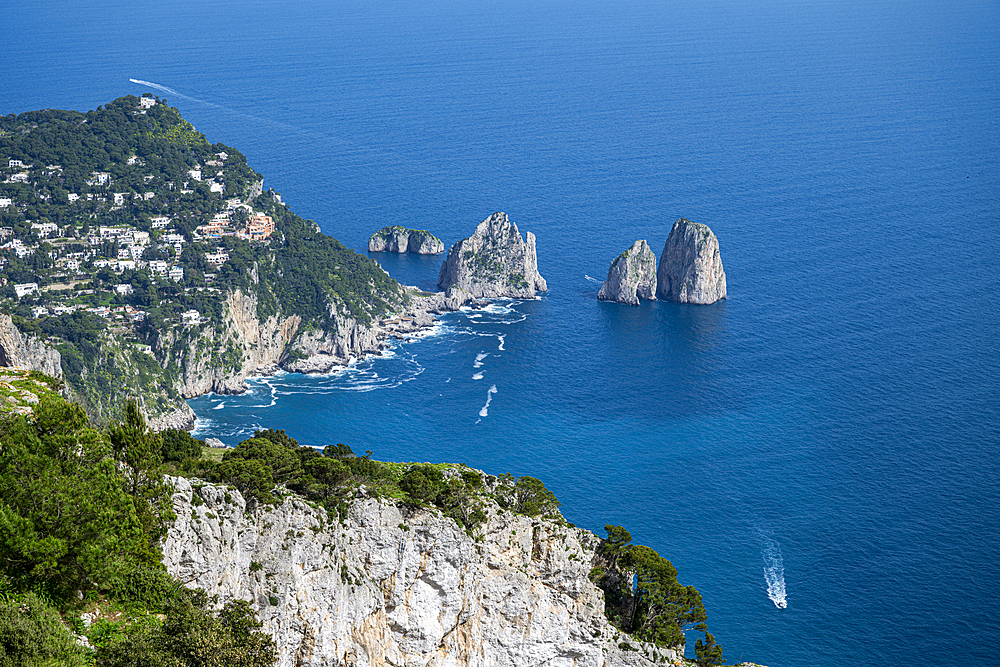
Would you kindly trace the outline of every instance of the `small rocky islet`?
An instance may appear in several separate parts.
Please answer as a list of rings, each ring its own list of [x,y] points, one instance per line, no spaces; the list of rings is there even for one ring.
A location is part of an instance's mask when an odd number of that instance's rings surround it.
[[[368,252],[384,252],[426,254],[438,254],[444,251],[444,244],[440,239],[428,231],[411,229],[396,225],[384,227],[371,235],[368,244]]]

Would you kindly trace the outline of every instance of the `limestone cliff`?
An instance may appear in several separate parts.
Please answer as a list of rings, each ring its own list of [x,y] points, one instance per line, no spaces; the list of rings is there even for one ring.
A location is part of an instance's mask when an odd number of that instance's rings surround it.
[[[726,278],[721,259],[718,240],[710,228],[706,225],[679,218],[674,224],[662,251],[658,271],[657,294],[660,298],[682,303],[707,304],[726,298]]]
[[[368,248],[370,252],[391,252],[400,253],[435,254],[443,252],[444,248],[443,242],[428,231],[409,229],[399,226],[387,226],[374,233],[369,239]]]
[[[632,305],[638,305],[640,299],[655,300],[656,280],[656,261],[655,256],[645,240],[638,240],[628,249],[613,260],[608,272],[607,280],[603,282],[598,296],[599,300],[615,301]]]
[[[496,665],[501,666],[605,667],[628,665],[676,664],[678,653],[622,637],[605,619],[603,594],[588,578],[599,539],[592,533],[556,521],[528,518],[492,507],[479,539],[474,539],[436,511],[408,507],[392,501],[360,497],[352,502],[345,520],[330,524],[325,513],[292,496],[275,507],[254,507],[250,513],[238,491],[199,482],[197,489],[186,479],[175,479],[174,509],[178,517],[162,545],[167,569],[187,585],[201,587],[224,602],[233,598],[250,601],[279,646],[279,667]]]
[[[498,212],[480,223],[472,236],[456,243],[451,249],[439,272],[438,287],[444,290],[454,286],[464,290],[476,298],[510,297],[515,298],[534,298],[536,291],[547,291],[546,281],[538,274],[534,235],[528,231],[526,241],[522,239],[517,227],[503,212]]]
[[[34,337],[20,332],[14,324],[10,315],[6,314],[0,314],[0,367],[13,367],[39,371],[47,375],[58,378],[62,378],[61,356],[59,352]]]

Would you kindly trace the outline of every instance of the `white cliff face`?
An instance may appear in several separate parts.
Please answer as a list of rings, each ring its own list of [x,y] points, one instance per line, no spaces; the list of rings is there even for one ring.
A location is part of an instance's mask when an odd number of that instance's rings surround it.
[[[479,224],[472,236],[457,243],[452,247],[439,273],[438,286],[443,291],[455,286],[467,292],[475,298],[509,297],[514,298],[533,298],[537,291],[547,291],[547,284],[537,271],[537,261],[534,235],[528,232],[526,241],[522,239],[518,227],[502,212],[497,212]]]
[[[639,305],[639,299],[654,300],[657,280],[655,256],[645,240],[639,240],[614,260],[609,269],[607,280],[603,282],[598,296],[599,300],[615,301],[632,305]]]
[[[376,327],[364,325],[336,311],[330,313],[336,329],[326,333],[317,329],[301,330],[302,320],[298,315],[284,316],[276,314],[262,321],[258,320],[257,297],[237,291],[227,294],[219,330],[204,328],[193,345],[182,350],[178,361],[181,371],[179,391],[186,399],[211,392],[222,394],[240,393],[245,390],[244,379],[254,375],[274,372],[290,344],[307,358],[284,364],[287,370],[302,372],[327,372],[336,367],[346,365],[351,357],[361,357],[368,353],[377,352],[387,347],[387,334]],[[166,335],[160,344],[161,351],[168,355],[176,339]]]
[[[0,313],[0,367],[13,367],[39,371],[47,375],[58,378],[62,378],[61,357],[59,352],[37,339],[29,335],[21,333],[14,324],[10,315]]]
[[[443,252],[444,248],[443,242],[428,231],[409,229],[398,226],[390,226],[381,229],[370,237],[368,247],[370,252],[386,252],[428,254],[437,254]]]
[[[658,272],[657,294],[660,298],[682,303],[707,304],[726,298],[726,278],[721,259],[718,240],[710,228],[706,225],[679,218],[674,224],[662,251]]]
[[[587,578],[599,539],[588,531],[492,509],[480,540],[469,537],[454,521],[433,511],[410,509],[390,501],[362,498],[352,501],[347,519],[331,523],[323,509],[315,509],[300,499],[287,498],[277,507],[258,507],[249,513],[238,491],[208,484],[195,488],[187,479],[175,478],[174,509],[178,517],[163,545],[165,567],[187,585],[201,587],[221,600],[242,599],[252,602],[267,632],[273,635],[279,648],[279,667],[358,666],[504,666],[603,667],[677,662],[679,654],[623,637],[605,620],[603,593]],[[626,640],[640,650],[621,650],[618,645]],[[191,502],[194,493],[203,501],[196,506]]]

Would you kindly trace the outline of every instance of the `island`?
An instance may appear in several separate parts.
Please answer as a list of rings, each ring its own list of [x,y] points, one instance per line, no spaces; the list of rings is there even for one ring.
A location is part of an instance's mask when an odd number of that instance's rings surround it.
[[[663,249],[658,269],[657,294],[659,298],[681,303],[710,304],[726,298],[726,277],[721,260],[718,238],[707,225],[693,222],[682,217],[674,223]]]
[[[633,245],[614,259],[609,269],[607,279],[603,282],[598,295],[599,300],[612,301],[633,305],[639,305],[640,299],[655,300],[656,282],[656,258],[645,240],[637,240]]]
[[[282,369],[293,372],[326,372],[387,347],[391,338],[433,323],[434,314],[460,307],[473,297],[456,288],[446,295],[429,295],[397,283],[374,262],[319,231],[318,224],[295,215],[235,148],[211,142],[156,96],[125,96],[89,112],[46,110],[0,117],[0,356],[65,380],[66,390],[97,424],[122,416],[116,412],[128,397],[136,397],[154,428],[191,427],[195,416],[185,400],[211,391],[222,394],[243,392],[245,378]]]
[[[441,240],[426,230],[408,229],[398,225],[385,227],[372,234],[368,243],[368,252],[385,252],[427,254],[438,254],[444,251],[444,245]]]
[[[443,290],[458,288],[476,298],[534,298],[537,291],[547,291],[547,284],[538,272],[534,233],[528,232],[526,242],[521,236],[517,227],[504,212],[496,212],[477,226],[473,235],[453,245],[439,272],[438,287]]]

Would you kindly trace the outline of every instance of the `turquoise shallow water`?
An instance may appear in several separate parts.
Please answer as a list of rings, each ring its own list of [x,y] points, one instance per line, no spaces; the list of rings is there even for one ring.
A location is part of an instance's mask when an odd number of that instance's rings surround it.
[[[308,445],[337,442],[393,460],[459,461],[488,471],[536,475],[558,494],[568,519],[596,531],[617,522],[675,562],[682,580],[704,592],[712,629],[729,656],[780,666],[843,664],[844,655],[871,664],[946,664],[953,658],[994,665],[1000,636],[998,484],[1000,317],[997,300],[1000,170],[1000,11],[995,3],[832,2],[526,3],[178,3],[158,9],[113,1],[102,11],[16,1],[1,29],[0,114],[49,107],[87,110],[126,93],[158,92],[211,138],[238,147],[293,209],[361,252],[370,233],[389,223],[430,229],[450,245],[497,209],[538,237],[539,267],[551,290],[540,299],[444,316],[437,332],[331,377],[282,376],[254,381],[246,396],[197,398],[200,432],[234,443],[259,426],[281,427]],[[674,219],[681,215],[711,225],[720,239],[731,298],[707,308],[655,302],[632,308],[595,301],[610,260],[639,237],[659,251]],[[433,288],[441,258],[372,255],[402,282]],[[769,599],[783,583],[787,609]]]

